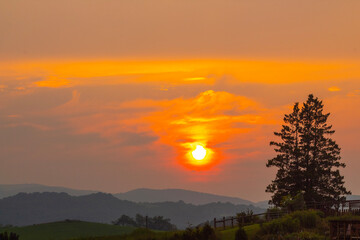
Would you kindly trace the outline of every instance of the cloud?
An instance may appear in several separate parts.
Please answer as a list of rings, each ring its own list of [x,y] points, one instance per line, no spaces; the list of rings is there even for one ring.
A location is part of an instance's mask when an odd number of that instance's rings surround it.
[[[179,98],[167,101],[159,101],[158,104],[162,106],[162,109],[144,118],[151,123],[151,128],[156,134],[160,136],[160,141],[164,144],[170,145],[174,147],[177,153],[177,161],[183,166],[192,170],[209,170],[218,164],[225,161],[227,157],[225,150],[236,146],[231,146],[235,138],[249,136],[248,133],[253,131],[257,126],[276,123],[268,115],[268,110],[261,107],[258,103],[243,96],[238,96],[225,92],[217,92],[210,90],[203,92],[194,98],[183,99]],[[188,153],[192,151],[197,144],[205,147],[211,150],[213,154],[208,164],[201,166],[195,166],[189,158]],[[224,145],[227,141],[228,145]]]
[[[38,87],[48,87],[53,88],[66,87],[70,85],[70,81],[68,80],[56,77],[52,77],[50,76],[45,80],[34,82]]]
[[[51,115],[60,117],[75,134],[98,134],[101,138],[106,139],[113,146],[127,146],[136,151],[145,147],[151,148],[157,152],[160,144],[170,146],[174,149],[175,153],[167,157],[168,164],[174,165],[179,164],[186,169],[200,171],[215,171],[217,165],[226,163],[231,156],[226,153],[227,149],[238,148],[234,144],[246,145],[250,140],[257,141],[251,134],[259,134],[258,130],[260,126],[277,124],[278,122],[273,120],[273,111],[265,108],[255,101],[243,96],[234,95],[227,92],[210,90],[202,92],[194,97],[166,99],[167,100],[140,99],[107,104],[82,100],[82,95],[74,89],[72,99],[51,111]],[[189,153],[198,144],[204,146],[209,150],[209,164],[194,166],[189,158]]]
[[[352,90],[354,91],[351,91],[346,95],[350,97],[360,96],[360,90]]]
[[[156,141],[157,141],[158,137],[156,136],[154,136],[150,133],[144,133],[124,132],[119,132],[118,134],[118,138],[121,139],[121,145],[124,146],[138,146],[150,144]]]
[[[333,92],[337,92],[342,90],[340,88],[336,86],[331,86],[333,87],[328,88],[328,91]]]
[[[161,89],[168,89],[173,86],[184,85],[202,85],[214,86],[218,80],[225,76],[230,76],[231,84],[245,83],[278,84],[300,83],[314,81],[318,82],[326,80],[337,81],[353,80],[360,77],[359,62],[355,60],[342,62],[324,61],[320,62],[314,61],[259,60],[248,60],[244,59],[232,60],[211,59],[193,60],[173,60],[149,61],[101,60],[86,61],[75,59],[66,59],[61,61],[51,61],[43,62],[39,61],[1,62],[0,71],[4,77],[17,83],[18,87],[36,87],[57,88],[85,86],[115,86],[121,84],[159,84]]]

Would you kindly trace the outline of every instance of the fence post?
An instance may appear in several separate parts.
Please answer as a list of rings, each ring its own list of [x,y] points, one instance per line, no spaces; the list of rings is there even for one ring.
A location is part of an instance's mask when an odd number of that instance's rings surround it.
[[[214,218],[214,229],[216,229],[216,218]]]
[[[148,229],[148,216],[146,216],[145,219],[146,229]]]
[[[223,229],[225,229],[226,228],[225,223],[225,217],[223,217]]]
[[[234,226],[234,217],[232,217],[231,220],[231,225],[233,229]]]

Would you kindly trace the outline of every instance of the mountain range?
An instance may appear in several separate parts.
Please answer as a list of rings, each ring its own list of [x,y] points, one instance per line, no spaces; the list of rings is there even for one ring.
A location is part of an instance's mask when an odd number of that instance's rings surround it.
[[[34,184],[18,184],[16,185],[0,185],[0,224],[4,225],[8,224],[21,226],[70,219],[106,223],[110,223],[124,214],[133,217],[137,214],[152,216],[163,216],[171,219],[173,224],[180,228],[185,228],[190,224],[195,225],[211,220],[215,217],[232,216],[241,211],[250,209],[257,213],[264,212],[268,206],[267,201],[264,201],[255,203],[244,199],[179,189],[168,189],[158,190],[142,188],[123,193],[112,194],[106,193],[102,193],[90,190],[82,190],[60,187],[56,187]],[[350,200],[360,199],[360,195],[351,195],[346,197]]]
[[[25,193],[46,192],[55,192],[59,193],[64,192],[70,195],[75,196],[87,195],[93,193],[100,192],[98,191],[84,190],[80,190],[69,188],[54,186],[49,186],[38,184],[0,184],[0,199],[6,197],[13,196],[19,193]]]
[[[124,214],[133,217],[137,214],[152,216],[163,216],[170,219],[173,224],[182,229],[190,225],[196,225],[206,221],[210,221],[215,217],[232,216],[241,211],[244,211],[249,209],[256,213],[264,212],[265,210],[251,205],[237,205],[230,203],[223,203],[219,202],[200,205],[189,204],[182,201],[174,202],[146,203],[137,203],[119,199],[110,194],[102,193],[93,193],[88,195],[78,196],[71,196],[66,193],[45,192],[43,193],[19,193],[16,195],[0,199],[0,224],[5,225],[9,224],[19,226],[59,221],[67,219],[106,223],[110,223]]]
[[[252,202],[241,198],[218,195],[187,190],[181,189],[151,189],[141,188],[126,192],[113,194],[117,199],[126,200],[139,203],[144,202],[152,203],[161,202],[173,202],[182,201],[190,204],[199,205],[217,202],[237,204],[252,205],[263,208],[267,208],[267,201],[256,202]],[[12,196],[22,192],[24,193],[45,192],[54,192],[59,193],[63,192],[73,196],[82,196],[97,192],[99,191],[82,190],[60,187],[47,186],[38,184],[24,184],[4,185],[0,185],[0,198]]]

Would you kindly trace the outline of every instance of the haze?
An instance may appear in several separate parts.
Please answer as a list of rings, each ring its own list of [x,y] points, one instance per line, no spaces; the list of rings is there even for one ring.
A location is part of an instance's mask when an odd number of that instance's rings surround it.
[[[360,98],[360,4],[359,0],[333,1],[204,0],[196,1],[143,0],[103,1],[99,0],[31,1],[0,1],[0,182],[4,184],[33,183],[112,192],[122,192],[137,188],[179,188],[239,197],[255,201],[266,200],[265,187],[274,177],[274,170],[265,168],[266,161],[275,154],[269,144],[274,138],[272,132],[280,129],[283,115],[290,112],[293,103],[305,101],[309,92],[324,100],[325,110],[331,113],[330,121],[336,131],[334,138],[342,149],[342,157],[347,166],[343,171],[347,188],[355,194],[360,194],[358,168],[360,151],[358,145],[360,114],[359,110]],[[187,159],[190,151],[195,143],[201,143],[213,152],[210,163],[198,166]]]

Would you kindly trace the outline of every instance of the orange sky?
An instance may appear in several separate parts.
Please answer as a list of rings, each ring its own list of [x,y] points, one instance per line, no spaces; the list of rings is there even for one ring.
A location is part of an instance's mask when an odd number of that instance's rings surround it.
[[[356,0],[316,2],[310,1],[237,1],[233,0],[188,2],[152,0],[142,1],[43,1],[20,1],[0,1],[0,118],[0,164],[7,167],[0,175],[0,183],[34,183],[119,192],[141,187],[158,188],[180,188],[236,196],[255,201],[268,199],[264,189],[274,176],[274,170],[265,168],[266,161],[275,154],[268,143],[274,139],[272,132],[280,129],[283,116],[295,101],[304,101],[310,92],[324,100],[326,111],[331,112],[330,120],[336,131],[334,137],[342,148],[342,157],[348,166],[344,171],[347,188],[360,195],[357,157],[360,153],[356,143],[359,135],[360,71],[359,45],[360,39],[360,2]],[[200,164],[193,159],[191,153],[199,144],[208,150],[206,159]]]

